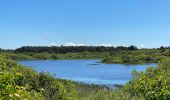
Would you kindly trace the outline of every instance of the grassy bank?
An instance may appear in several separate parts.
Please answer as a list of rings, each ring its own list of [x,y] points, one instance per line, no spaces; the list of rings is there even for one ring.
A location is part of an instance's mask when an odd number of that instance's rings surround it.
[[[156,63],[158,62],[160,58],[167,57],[165,58],[170,57],[170,50],[168,49],[163,50],[157,49],[140,49],[136,50],[115,50],[107,52],[89,52],[83,51],[85,52],[71,53],[72,52],[64,53],[57,53],[39,52],[40,53],[32,52],[24,52],[6,51],[1,51],[0,54],[8,58],[8,59],[17,60],[72,60],[89,59],[101,59],[103,63],[109,63],[126,64],[139,64],[152,63]]]
[[[45,100],[43,99],[50,100],[76,100],[78,97],[74,84],[68,81],[61,81],[53,77],[46,73],[40,72],[42,73],[38,73],[31,69],[18,64],[13,61],[12,61],[0,56],[0,99],[3,100],[27,100]]]
[[[159,50],[125,50],[126,51],[121,51],[103,52],[89,52],[71,53],[66,53],[62,54],[50,53],[44,52],[40,53],[26,52],[18,53],[13,51],[1,52],[0,51],[0,55],[2,55],[8,58],[8,59],[17,60],[71,60],[94,59],[101,59],[103,63],[111,63],[128,64],[137,64],[154,63],[159,61],[157,60],[161,57],[169,57],[165,54],[164,54]]]
[[[129,51],[131,50],[120,51],[116,51],[110,52],[110,56],[105,58],[104,58],[102,62],[105,63],[111,63],[126,64],[139,64],[152,63],[156,63],[158,62],[160,58],[165,57],[169,57],[160,50],[154,49],[148,49],[150,50],[145,49],[143,50],[137,50]]]
[[[21,65],[17,64],[15,61],[6,59],[5,57],[0,56],[0,99],[5,100],[11,99],[18,100],[16,99],[37,100],[79,100],[77,99],[83,100],[93,94],[94,96],[97,92],[102,91],[109,91],[109,88],[104,87],[106,86],[93,85],[92,83],[92,85],[81,83],[73,82],[55,78],[49,74],[44,72],[38,73],[31,69]]]
[[[100,53],[98,52],[90,52],[74,53],[66,53],[62,54],[50,53],[45,52],[41,53],[34,53],[30,52],[24,53],[17,53],[13,51],[9,52],[0,52],[0,55],[2,55],[8,58],[8,59],[17,60],[72,60],[87,59],[102,59],[109,56],[109,53],[107,52]]]
[[[155,68],[151,67],[146,70],[146,72],[139,72],[133,71],[134,79],[121,88],[116,89],[112,90],[100,90],[94,94],[92,94],[87,97],[82,98],[82,100],[169,100],[170,98],[170,77],[170,59],[168,58],[164,58],[162,59],[161,59],[158,65],[159,66]]]
[[[170,59],[168,58],[164,58],[160,59],[160,62],[156,68],[152,68],[152,67],[147,69],[146,72],[139,72],[133,71],[134,79],[121,88],[114,89],[110,89],[100,86],[92,85],[88,85],[57,79],[46,73],[40,72],[42,73],[38,73],[31,69],[17,64],[13,61],[12,61],[0,56],[0,99],[4,100],[8,100],[12,99],[16,100],[20,99],[33,100],[84,100],[133,100],[131,99],[138,100],[169,100],[170,98],[170,78],[169,80],[170,74]]]
[[[170,57],[170,48],[168,47],[163,47],[152,49],[138,49],[137,47],[133,46],[126,47],[122,46],[114,47],[92,46],[58,46],[60,47],[55,46],[51,47],[41,46],[35,47],[37,46],[27,46],[12,50],[1,50],[0,48],[0,55],[2,55],[8,58],[8,59],[17,60],[61,60],[88,59],[102,59],[102,62],[105,63],[110,63],[129,64],[138,64],[153,63],[157,63],[161,57]]]
[[[138,100],[170,100],[170,87],[169,83],[170,83],[169,79],[170,75],[170,62],[169,58],[170,56],[170,52],[168,49],[164,50],[155,49],[143,50],[123,50],[108,52],[90,52],[70,53],[58,54],[54,53],[50,53],[44,52],[40,53],[24,52],[20,53],[12,51],[0,51],[0,58],[0,99],[4,100],[11,99],[23,99],[36,100],[34,99],[41,100],[82,100],[133,100],[131,99]],[[138,73],[134,71],[134,79],[132,80],[124,86],[120,88],[112,89],[107,88],[103,86],[83,84],[84,83],[77,83],[69,81],[54,78],[54,77],[44,72],[38,73],[31,69],[21,65],[19,65],[13,60],[61,60],[63,59],[104,59],[103,62],[106,63],[139,64],[149,63],[156,62],[160,62],[157,68],[147,68],[146,72],[142,72]]]

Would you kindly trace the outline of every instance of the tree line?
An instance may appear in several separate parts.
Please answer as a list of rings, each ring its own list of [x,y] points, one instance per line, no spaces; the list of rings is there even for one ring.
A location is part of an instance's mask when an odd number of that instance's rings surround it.
[[[43,52],[54,53],[59,53],[57,54],[64,53],[73,53],[88,52],[109,52],[115,50],[135,50],[139,49],[137,47],[132,45],[133,46],[126,47],[124,46],[112,47],[96,46],[59,46],[61,47],[55,46],[50,47],[44,46],[26,46],[19,48],[18,48],[14,51],[19,52],[34,52],[39,53]]]

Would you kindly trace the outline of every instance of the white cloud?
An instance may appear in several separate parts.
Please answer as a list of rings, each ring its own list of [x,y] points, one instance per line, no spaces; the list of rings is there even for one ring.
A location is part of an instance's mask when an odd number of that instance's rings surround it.
[[[54,46],[61,46],[56,43],[52,43],[49,45]]]
[[[64,46],[87,46],[84,44],[77,44],[69,42],[70,43],[65,43]]]
[[[84,44],[76,44],[79,46],[87,46]]]
[[[76,44],[69,42],[70,43],[65,43],[64,46],[76,46]]]
[[[124,47],[128,47],[132,45],[123,44]]]
[[[146,46],[143,44],[139,44],[139,48],[144,48]]]
[[[110,47],[114,46],[111,44],[99,44],[98,46]]]
[[[96,45],[92,45],[82,44],[78,44],[70,42],[63,44],[63,46],[98,46],[111,47],[116,47],[116,45],[110,44],[104,44],[106,43]],[[62,46],[56,43],[52,43],[49,45],[54,46]]]

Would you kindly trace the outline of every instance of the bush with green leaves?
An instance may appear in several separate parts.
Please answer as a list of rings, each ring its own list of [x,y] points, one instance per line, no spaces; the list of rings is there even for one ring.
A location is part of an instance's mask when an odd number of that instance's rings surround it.
[[[149,100],[170,100],[170,59],[166,58],[166,59],[161,60],[158,65],[158,67],[152,68],[154,67],[150,67],[144,72],[138,72],[134,71],[133,73],[135,78],[128,84],[124,86],[123,91],[125,91],[131,94],[133,96],[146,98],[144,99]]]
[[[0,56],[0,99],[5,100],[12,100],[10,99],[18,100],[49,100],[77,100],[77,93],[74,86],[71,82],[67,81],[62,81],[58,80],[46,73],[38,73],[31,69],[18,64],[13,61],[8,60],[3,57]]]

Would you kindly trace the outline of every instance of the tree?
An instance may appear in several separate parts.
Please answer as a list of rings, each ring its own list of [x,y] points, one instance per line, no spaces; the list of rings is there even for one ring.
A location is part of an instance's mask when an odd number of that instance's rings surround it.
[[[135,50],[139,49],[135,46],[132,45],[128,47],[128,50]]]

